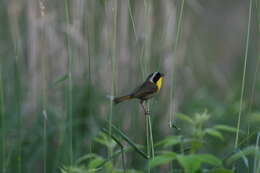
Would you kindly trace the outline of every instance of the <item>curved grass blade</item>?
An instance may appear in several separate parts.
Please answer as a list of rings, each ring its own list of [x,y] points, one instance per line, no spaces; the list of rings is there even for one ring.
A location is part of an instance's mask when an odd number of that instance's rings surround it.
[[[139,149],[141,147],[139,147],[140,145],[135,144],[131,139],[126,136],[123,132],[112,124],[112,131],[126,141],[133,149],[143,157],[146,159],[150,159],[149,158],[143,151]]]

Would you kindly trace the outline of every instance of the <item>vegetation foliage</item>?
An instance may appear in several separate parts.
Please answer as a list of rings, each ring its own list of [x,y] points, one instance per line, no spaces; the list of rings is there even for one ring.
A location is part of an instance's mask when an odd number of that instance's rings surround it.
[[[89,173],[93,172],[120,173],[158,172],[167,173],[260,173],[260,151],[259,147],[260,137],[260,92],[259,68],[260,62],[259,46],[260,16],[260,3],[256,0],[217,1],[181,0],[67,0],[61,1],[39,0],[2,0],[0,4],[0,39],[0,173],[24,173],[28,172],[51,173]],[[112,101],[113,97],[130,92],[144,80],[148,74],[155,71],[166,73],[161,92],[147,103],[151,115],[145,115],[135,99],[115,106]]]

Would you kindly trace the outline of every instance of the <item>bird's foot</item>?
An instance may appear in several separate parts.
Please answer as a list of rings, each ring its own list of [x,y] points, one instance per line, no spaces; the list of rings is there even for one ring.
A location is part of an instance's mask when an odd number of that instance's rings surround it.
[[[149,110],[145,110],[145,115],[150,115],[150,111]]]

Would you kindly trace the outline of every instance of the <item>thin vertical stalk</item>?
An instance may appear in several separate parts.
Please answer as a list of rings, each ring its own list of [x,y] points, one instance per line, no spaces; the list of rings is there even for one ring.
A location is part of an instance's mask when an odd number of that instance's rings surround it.
[[[240,125],[242,111],[243,101],[244,94],[245,82],[245,78],[247,66],[248,53],[249,43],[250,34],[251,22],[252,4],[252,0],[250,0],[249,10],[248,21],[247,29],[246,44],[245,52],[244,65],[243,71],[242,84],[240,99],[240,103],[239,112],[237,123],[237,128],[235,142],[234,146],[236,150],[238,146],[239,135]]]
[[[112,68],[112,77],[111,88],[111,92],[112,96],[114,96],[116,92],[115,85],[116,66],[116,58],[117,36],[117,0],[113,0],[113,5],[112,9],[113,13],[113,36],[112,41],[113,39],[112,48],[111,62]],[[110,113],[108,119],[109,117],[109,136],[111,137],[112,124],[113,118],[113,101],[111,98],[110,103]],[[112,148],[109,148],[109,158],[113,153]]]
[[[260,63],[260,56],[258,56],[256,67],[254,74],[254,75],[251,91],[251,95],[249,103],[249,111],[247,112],[251,113],[252,109],[253,102],[255,94],[256,81],[257,81],[258,74],[258,70]]]
[[[150,57],[151,47],[151,26],[149,22],[150,21],[151,13],[151,1],[146,0],[144,1],[145,13],[145,22],[144,29],[145,33],[144,42],[144,63],[145,65],[143,66],[144,70],[144,74],[147,74],[149,67],[151,59]]]
[[[43,103],[43,108],[42,112],[43,118],[43,173],[46,173],[47,165],[47,131],[46,133],[47,125],[47,118],[46,103]],[[45,95],[42,97],[46,97]],[[43,102],[45,102],[44,100]],[[45,98],[44,99],[45,101]]]
[[[179,18],[178,16],[177,30],[175,40],[175,42],[173,50],[173,61],[172,61],[173,63],[172,68],[173,66],[172,73],[170,79],[171,83],[170,81],[170,113],[169,120],[170,128],[172,127],[173,115],[174,117],[173,110],[173,106],[174,102],[173,97],[173,90],[174,84],[173,86],[174,81],[174,77],[175,71],[174,73],[175,67],[175,62],[174,64],[175,58],[175,57],[177,49],[179,43],[181,28],[182,20],[183,16],[183,12],[184,8],[185,0],[182,0],[180,11]]]
[[[5,131],[6,133],[5,124],[5,114],[4,97],[4,91],[2,75],[2,68],[0,64],[0,105],[1,113],[0,111],[1,117],[1,133],[2,149],[1,147],[2,151],[2,172],[5,173],[6,173],[6,164],[5,160],[6,156],[5,152],[6,148],[5,141]]]
[[[149,162],[151,155],[151,148],[149,134],[149,115],[146,115],[145,113],[145,117],[146,131],[146,140],[147,146],[146,147],[148,160]],[[148,163],[148,171],[147,169],[148,173],[150,172],[150,167]]]
[[[42,110],[43,128],[43,132],[42,130],[43,136],[43,173],[46,173],[47,163],[47,134],[46,130],[47,126],[47,113],[46,109],[47,101],[47,88],[46,69],[47,65],[46,58],[48,58],[43,55],[44,50],[40,50],[41,52],[40,57],[42,61],[41,64],[41,70],[42,68],[41,75],[42,75],[41,77],[43,85],[42,86]],[[41,14],[41,18],[43,18],[45,15],[45,8],[44,0],[39,0],[39,6]],[[40,36],[40,43],[42,47],[44,46],[45,42],[43,33],[41,31]]]
[[[256,171],[256,173],[259,173],[260,171],[260,157],[259,157],[257,166]]]
[[[172,74],[170,76],[170,107],[169,124],[170,128],[174,127],[173,126],[174,113],[173,106],[175,104],[174,101],[174,98],[173,93],[174,87],[173,83],[174,84],[175,66],[175,58],[176,53],[179,43],[180,36],[181,30],[182,21],[184,8],[185,0],[182,0],[181,4],[180,11],[177,21],[177,29],[176,33],[175,40],[173,48],[173,54],[172,59],[173,57],[172,64]],[[173,168],[173,165],[171,161],[171,168]]]
[[[69,153],[70,165],[72,165],[73,161],[73,122],[72,111],[73,107],[72,98],[72,62],[72,51],[71,44],[70,40],[68,36],[66,36],[66,45],[68,56],[68,88],[67,92],[68,96],[67,109],[67,117],[69,120]],[[66,21],[68,27],[71,23],[70,18],[69,4],[69,0],[65,0],[65,9]]]
[[[92,17],[88,17],[91,15],[88,15],[93,13],[92,9],[94,9],[93,4],[96,1],[86,1],[87,5],[86,9],[88,13],[87,18],[87,23],[86,21],[87,27],[86,26],[87,30],[86,32],[87,38],[87,45],[88,63],[88,93],[89,95],[87,96],[90,96],[92,83],[92,68],[91,70],[92,60],[93,53],[95,49],[95,48],[92,47],[95,45],[94,41],[93,36],[92,36],[95,30],[94,27],[95,24],[94,23]],[[89,148],[89,152],[92,153],[92,139],[90,142]],[[89,106],[89,110],[88,115],[91,115],[92,109],[91,111],[91,106]],[[90,10],[91,12],[91,13],[89,12]]]
[[[256,168],[260,165],[258,165],[258,161],[260,161],[260,157],[259,154],[256,154],[254,157],[254,165],[253,163],[254,168],[253,166],[254,173],[255,173],[259,172],[256,170],[259,168]],[[257,135],[256,141],[256,145],[255,146],[257,150],[259,150],[259,146],[260,136],[260,132],[258,132]]]
[[[147,74],[148,70],[151,60],[150,56],[151,52],[151,24],[148,22],[150,22],[152,2],[147,0],[144,0],[145,16],[145,22],[144,29],[145,33],[144,44],[144,53],[143,60],[144,65],[142,66],[143,72],[143,74]],[[154,154],[152,129],[150,113],[150,106],[148,100],[146,103],[146,109],[147,109],[145,113],[146,120],[146,129],[147,143],[147,147],[148,163],[152,157],[152,159],[154,158]],[[151,171],[149,164],[148,165],[148,173]],[[147,111],[149,114],[146,113]]]
[[[153,160],[154,158],[154,148],[153,139],[152,126],[151,119],[150,115],[146,115],[148,116],[148,120],[149,132],[150,142],[151,152],[151,156]]]
[[[131,21],[133,29],[133,31],[135,36],[136,42],[137,40],[137,36],[135,26],[135,22],[134,21],[132,12],[131,7],[130,0],[128,0],[128,9]]]
[[[18,132],[18,154],[17,158],[18,162],[18,172],[20,173],[21,171],[21,165],[22,155],[21,150],[22,152],[21,139],[22,141],[21,126],[22,122],[20,110],[20,83],[18,66],[18,62],[16,60],[15,65],[15,80],[16,86],[15,88],[17,96],[16,109],[17,112],[16,113],[18,120],[18,126],[17,124]]]
[[[147,143],[148,147],[147,148],[148,158],[150,158],[154,159],[154,148],[153,139],[152,126],[150,112],[150,105],[146,102],[147,103],[146,106],[147,104],[146,109],[147,113],[145,113],[146,119],[146,123],[147,139]]]
[[[14,66],[15,84],[15,89],[17,100],[15,104],[16,115],[18,120],[17,126],[18,134],[18,153],[17,157],[18,165],[18,173],[21,173],[22,170],[21,169],[22,163],[21,165],[22,159],[22,139],[22,131],[21,127],[22,121],[20,109],[21,101],[20,84],[20,80],[19,73],[20,75],[19,69],[19,65],[18,67],[19,61],[18,59],[19,57],[20,48],[19,50],[18,40],[16,38],[14,41],[14,45],[15,61]],[[16,35],[19,33],[15,33],[15,37],[19,37]]]

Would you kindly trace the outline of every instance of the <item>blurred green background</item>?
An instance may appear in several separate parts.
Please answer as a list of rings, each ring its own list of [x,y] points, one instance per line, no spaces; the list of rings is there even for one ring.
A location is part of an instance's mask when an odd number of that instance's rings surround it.
[[[95,153],[107,158],[107,149],[95,140],[108,117],[112,115],[112,122],[136,143],[145,145],[146,139],[145,118],[137,100],[129,101],[115,106],[111,104],[109,97],[128,93],[141,83],[151,72],[158,71],[166,74],[160,94],[151,100],[150,104],[154,144],[170,135],[180,135],[187,137],[192,130],[190,124],[179,119],[175,114],[182,113],[192,118],[197,113],[207,112],[211,117],[202,126],[209,127],[220,124],[237,127],[239,111],[241,111],[241,127],[243,134],[239,136],[239,142],[247,138],[239,147],[256,145],[260,122],[259,107],[260,103],[259,56],[259,30],[260,4],[259,0],[162,0],[66,0],[62,1],[52,0],[1,0],[0,5],[0,77],[1,143],[0,168],[2,173],[49,172],[60,172],[60,168],[74,164],[77,159],[89,153]],[[205,145],[198,152],[212,154],[220,158],[234,150],[235,133],[225,132],[222,139],[207,136],[204,140]],[[126,168],[144,171],[146,161],[133,151],[126,154]],[[249,166],[240,165],[236,172],[253,172],[253,156],[249,161]],[[168,126],[170,118],[182,131],[178,132]],[[121,168],[120,159],[113,161],[114,167]],[[243,87],[242,81],[246,55],[245,83]],[[159,168],[156,172],[168,172],[170,167]],[[242,86],[245,90],[240,104]],[[249,24],[249,13],[252,17]]]

